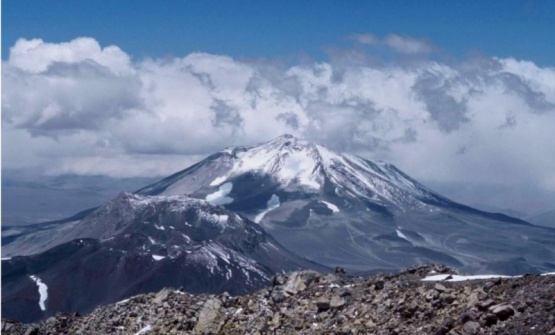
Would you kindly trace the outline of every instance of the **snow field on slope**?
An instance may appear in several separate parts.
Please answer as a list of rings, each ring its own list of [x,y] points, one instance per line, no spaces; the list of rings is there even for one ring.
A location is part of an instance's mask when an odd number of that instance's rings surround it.
[[[438,275],[434,275],[426,277],[421,281],[445,281],[454,282],[470,280],[490,279],[499,278],[516,278],[523,277],[519,275],[515,276],[495,275],[496,274],[484,275],[466,275],[444,274],[440,274]],[[551,275],[555,275],[555,272],[548,273],[540,274],[543,276]],[[453,278],[446,279],[451,276]]]
[[[30,278],[37,284],[40,297],[39,301],[39,305],[40,309],[44,311],[46,310],[45,303],[45,302],[48,298],[48,294],[47,292],[48,288],[46,284],[39,278],[37,276],[31,275]]]
[[[255,224],[256,223],[260,223],[266,214],[280,206],[280,200],[278,196],[274,194],[273,193],[271,197],[267,202],[267,208],[256,216],[254,219]]]
[[[220,176],[222,177],[218,177],[211,182],[210,185],[211,186],[217,186],[223,183],[227,178],[226,176]]]
[[[332,212],[336,213],[340,211],[338,207],[335,205],[329,202],[325,201],[320,201],[323,203],[331,210],[332,210]]]
[[[215,205],[223,205],[228,204],[233,202],[233,198],[227,196],[231,191],[234,185],[230,182],[220,185],[218,191],[215,192],[207,195],[206,198],[207,201]]]
[[[270,142],[237,154],[238,159],[229,173],[229,175],[236,175],[251,171],[257,171],[269,174],[275,176],[282,184],[287,185],[296,182],[300,185],[305,186],[311,189],[319,190],[323,181],[319,175],[314,173],[318,164],[317,152],[306,143],[304,141],[302,146],[292,147],[280,145],[280,143]]]
[[[407,236],[402,233],[399,229],[394,230],[396,231],[397,236],[410,242]]]

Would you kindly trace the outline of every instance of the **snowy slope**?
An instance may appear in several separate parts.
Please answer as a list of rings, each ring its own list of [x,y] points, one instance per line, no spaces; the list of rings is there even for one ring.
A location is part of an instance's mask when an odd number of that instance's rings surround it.
[[[234,184],[229,182],[239,176],[251,173],[269,177],[284,189],[297,189],[307,193],[320,193],[329,181],[337,187],[336,191],[352,197],[359,197],[382,203],[394,204],[399,207],[406,206],[408,202],[413,205],[424,205],[423,201],[441,200],[441,198],[399,171],[393,165],[382,162],[373,162],[350,154],[336,153],[322,146],[288,135],[284,135],[271,141],[257,146],[228,148],[210,157],[204,162],[199,163],[204,169],[194,166],[193,174],[187,173],[177,174],[158,183],[142,189],[137,193],[163,195],[191,194],[207,186],[216,187],[227,186],[226,194],[230,193]],[[191,180],[205,180],[204,183],[192,183]],[[214,198],[213,192],[207,197],[208,201]],[[210,176],[212,180],[207,180],[206,176]],[[231,198],[226,203],[232,203]]]

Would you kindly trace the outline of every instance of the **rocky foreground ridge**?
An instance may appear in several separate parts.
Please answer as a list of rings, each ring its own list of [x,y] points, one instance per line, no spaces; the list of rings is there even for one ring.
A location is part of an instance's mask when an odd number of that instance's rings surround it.
[[[499,278],[456,282],[442,281],[421,281],[426,275],[442,273],[456,273],[452,269],[438,265],[425,265],[411,268],[398,274],[357,277],[349,276],[339,269],[327,275],[307,270],[274,276],[272,286],[245,296],[215,295],[194,295],[174,289],[165,289],[156,293],[144,294],[113,304],[98,308],[88,315],[61,314],[36,324],[24,324],[2,319],[2,334],[131,334],[136,335],[159,334],[424,334],[447,335],[498,334],[555,334],[555,276],[526,275],[518,278]]]

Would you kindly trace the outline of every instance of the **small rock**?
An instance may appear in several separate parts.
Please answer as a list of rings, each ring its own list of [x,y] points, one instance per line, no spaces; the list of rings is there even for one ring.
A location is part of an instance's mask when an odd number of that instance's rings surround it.
[[[39,329],[33,326],[31,326],[25,331],[24,335],[38,335],[39,333]]]
[[[329,305],[330,305],[331,308],[340,308],[344,306],[346,302],[345,303],[345,299],[337,295],[334,295],[331,300]]]
[[[271,295],[271,299],[276,303],[279,303],[285,300],[286,297],[284,292],[280,290],[274,290]]]
[[[436,285],[435,283],[434,289],[439,292],[441,293],[447,291],[447,289],[444,285],[437,283]]]
[[[373,328],[375,327],[375,323],[371,320],[369,320],[365,323],[365,327],[368,328]]]
[[[453,328],[455,324],[454,320],[450,318],[446,318],[436,329],[433,333],[435,335],[445,335]]]
[[[166,301],[167,298],[169,293],[169,290],[165,289],[156,294],[156,296],[153,300],[152,302],[155,304],[160,304],[165,301]]]
[[[342,297],[351,296],[351,292],[346,288],[342,288],[338,293],[339,296]]]
[[[322,299],[320,301],[319,299],[316,303],[319,312],[320,311],[325,311],[329,309],[330,309],[330,302],[326,300]]]
[[[483,311],[487,310],[496,303],[491,299],[487,299],[487,300],[477,302],[475,305],[479,310]]]
[[[272,277],[272,286],[280,286],[285,284],[287,280],[288,279],[284,276],[279,274]]]
[[[472,321],[468,321],[462,327],[465,333],[469,335],[477,335],[480,329],[480,325],[478,322]]]
[[[344,268],[340,267],[337,267],[335,268],[333,273],[336,274],[344,275],[345,273],[345,272]]]
[[[446,295],[442,297],[442,301],[448,304],[449,304],[453,303],[456,299],[456,297],[452,295]]]
[[[385,284],[386,283],[382,280],[377,281],[374,285],[374,289],[377,290],[382,290],[384,288]]]
[[[505,320],[514,314],[514,310],[512,306],[510,305],[494,305],[489,308],[490,312],[494,314],[501,320]]]
[[[462,325],[469,321],[475,321],[479,318],[478,313],[475,309],[466,312],[460,315],[459,320],[458,318],[458,323]]]
[[[426,300],[429,301],[437,300],[440,296],[439,292],[438,292],[434,290],[431,290],[427,292],[425,296]]]
[[[493,325],[497,323],[498,319],[497,315],[496,315],[492,313],[489,313],[484,316],[484,320],[487,326],[489,326]]]
[[[292,295],[294,295],[299,292],[303,291],[314,281],[319,278],[320,274],[314,271],[305,270],[307,271],[303,271],[295,272],[289,277],[287,282],[286,282],[284,287],[284,291]]]
[[[199,318],[194,330],[196,334],[214,334],[218,333],[220,327],[219,323],[220,323],[222,316],[221,307],[221,302],[217,299],[211,299],[206,301],[201,311],[200,310]]]
[[[487,292],[496,285],[492,282],[486,282],[483,287],[482,286],[483,291]]]

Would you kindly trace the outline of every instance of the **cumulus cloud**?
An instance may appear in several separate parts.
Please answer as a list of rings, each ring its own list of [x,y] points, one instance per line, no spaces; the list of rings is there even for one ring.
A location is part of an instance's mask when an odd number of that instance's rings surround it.
[[[359,43],[364,45],[388,47],[389,49],[399,53],[411,55],[422,54],[427,54],[433,51],[434,47],[430,42],[424,39],[407,36],[404,36],[396,34],[389,34],[382,38],[380,38],[370,33],[366,33],[364,34],[357,34],[349,36],[351,39]]]
[[[316,141],[335,149],[352,151],[372,159],[382,159],[396,164],[410,175],[424,181],[493,184],[511,187],[521,184],[534,185],[536,190],[555,192],[555,131],[555,69],[539,67],[532,62],[490,57],[473,58],[449,64],[419,57],[414,62],[399,64],[368,61],[363,56],[353,63],[350,53],[339,54],[327,62],[304,62],[287,66],[279,63],[242,60],[220,55],[193,53],[181,58],[132,60],[116,46],[101,47],[94,39],[82,38],[65,43],[46,43],[40,40],[20,40],[11,48],[9,60],[2,63],[2,104],[3,168],[33,168],[50,173],[108,174],[115,176],[162,175],[174,172],[211,153],[230,145],[252,144],[290,133]],[[381,40],[371,35],[358,37],[360,43],[379,43],[403,53],[420,55],[430,52],[432,47],[422,41],[390,34]]]
[[[384,38],[384,43],[393,49],[399,52],[407,54],[424,54],[428,53],[432,51],[432,47],[430,43],[422,39],[417,39],[410,37],[397,35],[395,34],[390,34]]]
[[[114,72],[121,73],[126,73],[131,71],[131,66],[130,57],[117,46],[108,46],[103,49],[95,39],[82,37],[65,43],[46,43],[41,39],[30,39],[32,40],[21,39],[17,40],[14,46],[10,48],[10,55],[8,63],[17,68],[33,73],[38,73],[44,71],[54,63],[60,63],[73,64],[85,61],[91,61],[99,64]]]

